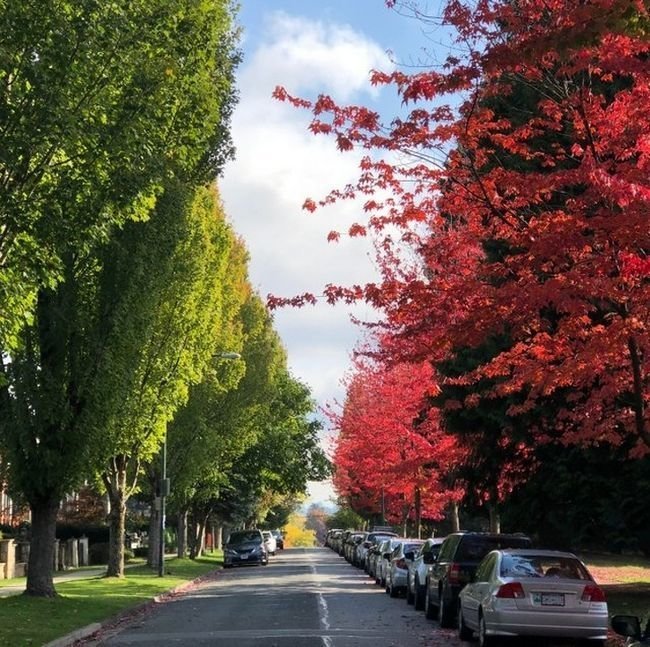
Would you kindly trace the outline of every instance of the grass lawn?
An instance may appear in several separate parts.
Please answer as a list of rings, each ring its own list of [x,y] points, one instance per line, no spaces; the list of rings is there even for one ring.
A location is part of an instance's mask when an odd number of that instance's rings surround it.
[[[151,599],[161,593],[216,569],[222,565],[222,553],[218,552],[193,561],[188,559],[173,559],[165,561],[166,575],[161,578],[153,571],[145,566],[138,566],[127,569],[125,578],[96,578],[62,582],[56,585],[59,596],[53,599],[34,599],[21,595],[0,599],[0,643],[1,647],[41,646],[74,630],[95,622],[101,621]]]
[[[650,611],[650,560],[642,557],[611,555],[592,555],[586,554],[581,556],[595,579],[603,588],[607,599],[610,615],[618,614],[631,614],[647,618]]]

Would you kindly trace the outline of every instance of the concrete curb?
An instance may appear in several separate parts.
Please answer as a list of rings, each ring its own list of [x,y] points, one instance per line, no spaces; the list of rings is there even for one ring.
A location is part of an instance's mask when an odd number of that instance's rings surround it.
[[[222,569],[218,568],[194,579],[183,583],[169,590],[157,595],[150,600],[125,610],[100,622],[93,623],[75,630],[42,646],[45,647],[76,647],[86,644],[87,639],[92,641],[99,640],[101,636],[107,632],[118,633],[127,625],[132,623],[138,617],[143,616],[159,604],[165,603],[197,587],[201,584],[214,579]]]

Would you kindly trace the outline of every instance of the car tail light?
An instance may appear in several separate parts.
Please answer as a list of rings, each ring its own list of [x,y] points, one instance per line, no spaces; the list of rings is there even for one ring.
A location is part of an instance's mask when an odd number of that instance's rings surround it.
[[[397,560],[395,564],[397,568],[399,568],[405,570],[407,569],[407,564],[405,558],[401,558]]]
[[[450,584],[455,585],[460,584],[460,575],[461,573],[460,564],[452,563],[449,569],[448,579]]]
[[[497,598],[524,599],[525,595],[522,585],[518,582],[512,582],[504,584],[500,587],[496,595]]]
[[[601,588],[594,584],[586,585],[582,595],[582,601],[587,602],[605,602],[606,600],[604,592]]]

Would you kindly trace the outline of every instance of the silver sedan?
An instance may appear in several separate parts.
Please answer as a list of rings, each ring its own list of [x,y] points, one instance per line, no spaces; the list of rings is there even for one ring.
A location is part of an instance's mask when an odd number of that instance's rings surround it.
[[[468,640],[477,632],[480,647],[488,647],[504,636],[538,636],[553,638],[587,639],[595,646],[604,646],[607,635],[608,612],[604,594],[581,561],[573,553],[528,549],[494,550],[486,556],[479,566],[473,581],[464,587],[459,596],[458,621],[460,639]]]

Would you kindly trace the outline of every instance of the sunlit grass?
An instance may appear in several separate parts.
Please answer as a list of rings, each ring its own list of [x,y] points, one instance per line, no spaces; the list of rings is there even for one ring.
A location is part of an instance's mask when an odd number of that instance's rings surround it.
[[[153,571],[145,566],[137,566],[126,571],[126,577],[121,579],[100,577],[59,583],[56,587],[59,596],[53,599],[41,599],[29,598],[23,595],[0,599],[0,645],[10,647],[21,645],[41,645],[91,623],[102,621],[130,608],[150,600],[157,595],[218,568],[223,564],[221,552],[194,560],[184,559],[167,560],[165,564],[165,576],[161,578]]]

